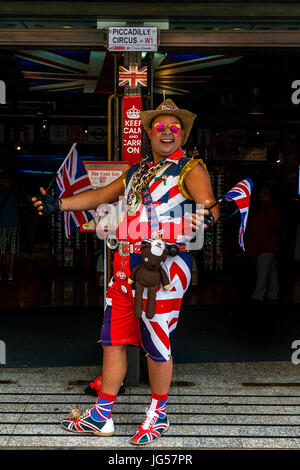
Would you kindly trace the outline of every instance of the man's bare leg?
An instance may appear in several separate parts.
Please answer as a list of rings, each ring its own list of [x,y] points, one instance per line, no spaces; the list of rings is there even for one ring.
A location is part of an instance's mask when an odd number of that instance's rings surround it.
[[[156,362],[147,356],[148,367],[149,379],[152,392],[156,394],[163,395],[168,394],[170,387],[172,378],[173,368],[173,362],[172,357],[166,362]]]
[[[127,347],[125,343],[124,345],[112,346],[103,346],[103,355],[102,372],[101,391],[108,394],[113,395],[117,395],[119,391],[121,385],[125,377],[127,370]]]

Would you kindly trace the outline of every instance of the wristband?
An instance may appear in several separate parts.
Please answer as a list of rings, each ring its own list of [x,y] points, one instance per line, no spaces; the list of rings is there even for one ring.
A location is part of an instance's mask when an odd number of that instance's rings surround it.
[[[208,209],[209,210],[209,214],[208,215],[204,215],[204,220],[203,225],[202,225],[204,229],[206,229],[210,227],[214,224],[215,220],[213,215],[211,211]]]

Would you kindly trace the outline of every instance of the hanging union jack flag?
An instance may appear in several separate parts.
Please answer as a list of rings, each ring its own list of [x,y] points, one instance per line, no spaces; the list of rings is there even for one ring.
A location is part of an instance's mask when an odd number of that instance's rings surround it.
[[[102,93],[113,93],[113,83],[112,76],[114,68],[113,54],[109,52],[92,50],[19,50],[14,52],[15,57],[18,58],[20,68],[30,91],[44,92]],[[155,53],[153,60],[153,82],[154,92],[160,94],[164,91],[168,95],[185,95],[197,90],[200,85],[205,83],[213,77],[222,77],[223,68],[230,66],[241,59],[241,56],[235,56],[222,54],[208,55]],[[143,66],[131,66],[131,68],[123,66],[120,71],[123,75],[119,86],[147,86],[147,68]],[[142,83],[135,83],[137,79]]]
[[[104,93],[112,91],[111,69],[113,68],[113,55],[104,51],[90,51],[84,50],[76,51],[72,50],[68,51],[62,50],[57,51],[37,50],[18,50],[13,54],[18,58],[23,76],[27,81],[30,91],[53,92],[63,92]]]
[[[132,65],[128,66],[119,66],[119,86],[129,86],[134,87],[138,86],[143,87],[147,86],[147,66],[141,66]]]
[[[222,198],[227,201],[234,201],[238,207],[241,217],[241,223],[239,231],[239,243],[242,249],[245,250],[244,243],[244,235],[246,228],[248,216],[250,199],[251,193],[253,187],[253,183],[250,178],[246,178],[237,184],[229,191]]]
[[[76,144],[73,144],[72,148],[58,171],[56,177],[56,189],[57,197],[60,198],[66,197],[77,194],[92,188],[89,177],[82,162],[79,158],[76,148]],[[92,211],[66,211],[61,213],[62,221],[64,225],[66,238],[69,238],[71,233],[79,226],[91,220],[96,216],[95,212],[91,210]]]
[[[153,62],[154,82],[154,92],[161,93],[163,89],[167,95],[184,95],[189,93],[193,90],[197,89],[198,85],[204,84],[216,74],[218,69],[236,62],[240,60],[242,56],[234,56],[221,54],[215,55],[171,54],[155,53]],[[207,69],[216,70],[208,75]]]

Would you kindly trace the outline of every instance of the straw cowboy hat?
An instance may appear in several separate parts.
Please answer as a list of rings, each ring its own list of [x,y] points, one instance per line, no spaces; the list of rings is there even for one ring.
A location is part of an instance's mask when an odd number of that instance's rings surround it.
[[[146,131],[149,129],[154,118],[160,115],[173,115],[179,118],[182,123],[185,133],[182,143],[183,146],[188,138],[194,121],[197,115],[187,110],[183,109],[179,109],[174,102],[170,99],[166,99],[154,110],[141,111],[141,120],[142,124]]]

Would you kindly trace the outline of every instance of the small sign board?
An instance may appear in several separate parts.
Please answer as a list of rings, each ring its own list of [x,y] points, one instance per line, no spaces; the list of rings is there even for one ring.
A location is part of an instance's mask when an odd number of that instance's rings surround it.
[[[147,52],[156,52],[158,48],[158,42],[157,27],[143,26],[110,26],[108,29],[108,50],[110,51]]]
[[[142,100],[140,95],[136,96],[124,96],[124,114],[123,141],[123,156],[124,160],[130,162],[131,166],[137,163],[141,160],[142,150],[142,131],[140,114],[141,112]]]

